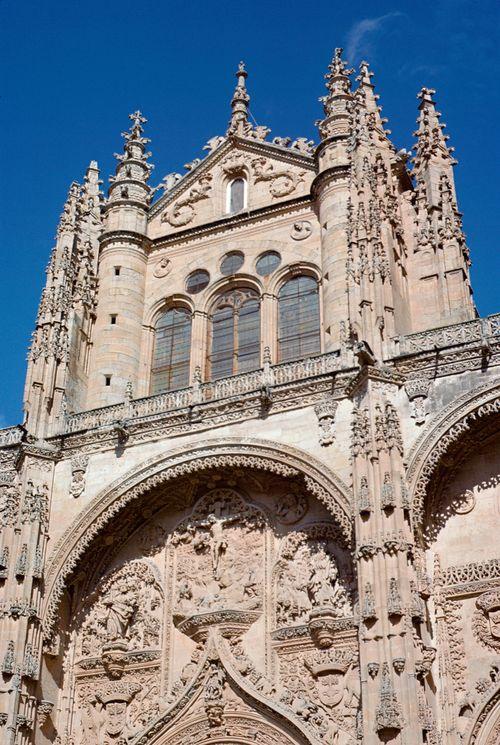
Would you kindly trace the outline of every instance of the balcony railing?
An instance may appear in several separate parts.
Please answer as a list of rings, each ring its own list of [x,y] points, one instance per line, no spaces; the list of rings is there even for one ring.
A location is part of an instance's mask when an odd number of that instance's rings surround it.
[[[294,382],[309,378],[328,374],[340,369],[340,353],[336,351],[319,356],[293,362],[274,365],[266,364],[258,370],[204,383],[195,383],[193,386],[175,391],[162,393],[138,399],[127,400],[121,403],[66,416],[62,429],[63,433],[72,433],[111,425],[116,422],[133,419],[142,419],[209,402],[236,397],[270,387]]]
[[[486,347],[489,338],[500,337],[500,314],[495,314],[481,319],[477,319],[426,331],[393,338],[397,356],[443,348],[474,342],[484,341]]]

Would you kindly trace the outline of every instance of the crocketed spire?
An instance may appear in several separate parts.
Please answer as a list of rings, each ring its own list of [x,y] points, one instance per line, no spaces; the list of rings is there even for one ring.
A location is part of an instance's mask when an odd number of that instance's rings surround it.
[[[319,99],[323,104],[325,117],[318,125],[322,139],[337,135],[347,135],[349,130],[349,104],[352,99],[350,75],[355,71],[346,67],[346,63],[342,58],[342,48],[336,48],[332,62],[328,65],[329,72],[325,76],[328,93]]]
[[[109,191],[109,203],[115,203],[119,201],[130,201],[144,205],[149,203],[150,188],[147,183],[151,172],[154,167],[148,160],[152,152],[146,152],[146,145],[151,141],[143,135],[144,130],[143,126],[147,121],[140,111],[136,111],[128,116],[133,121],[129,131],[122,133],[125,141],[123,154],[115,154],[118,164],[115,175],[110,178],[111,185]]]
[[[414,162],[416,173],[424,169],[431,159],[436,159],[449,166],[457,164],[452,154],[454,149],[447,146],[449,136],[444,134],[443,129],[447,126],[440,122],[441,115],[436,109],[434,98],[435,90],[423,87],[416,97],[420,99],[419,109],[418,128],[414,133],[417,139]]]
[[[231,102],[232,113],[231,118],[227,132],[228,135],[236,135],[243,136],[248,128],[248,124],[249,110],[248,106],[250,98],[246,88],[246,79],[248,74],[245,68],[245,63],[241,61],[236,72],[237,84]]]
[[[363,115],[357,116],[363,118],[363,123],[366,129],[366,135],[374,142],[379,145],[387,146],[394,151],[394,147],[387,138],[391,133],[390,129],[385,129],[385,124],[389,121],[381,116],[382,107],[378,105],[379,95],[375,93],[375,88],[372,81],[374,74],[370,69],[367,61],[361,61],[359,69],[359,73],[356,79],[359,85],[355,93],[356,107],[363,109]]]

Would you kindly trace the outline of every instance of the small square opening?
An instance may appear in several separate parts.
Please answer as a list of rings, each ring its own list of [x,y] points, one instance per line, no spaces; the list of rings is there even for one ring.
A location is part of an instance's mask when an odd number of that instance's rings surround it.
[[[117,314],[111,314],[110,317],[110,324],[112,325],[116,325],[117,321]]]
[[[120,276],[121,271],[121,267],[119,266],[115,266],[114,268],[114,272],[115,276]]]
[[[106,375],[105,378],[105,386],[109,387],[111,384],[111,375]]]

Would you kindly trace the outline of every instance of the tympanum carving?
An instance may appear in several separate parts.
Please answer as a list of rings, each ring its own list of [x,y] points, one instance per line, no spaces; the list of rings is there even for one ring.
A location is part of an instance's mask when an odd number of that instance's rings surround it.
[[[79,653],[83,656],[99,656],[108,649],[120,645],[127,651],[158,647],[160,641],[161,595],[152,570],[146,563],[137,561],[130,563],[110,574],[102,583],[98,590],[97,600],[91,608],[82,628]]]
[[[326,534],[317,528],[311,532],[298,532],[290,536],[286,541],[279,559],[276,574],[276,622],[278,626],[303,624],[308,621],[311,612],[328,608],[334,617],[349,617],[352,611],[344,577],[342,582],[339,577],[338,559],[335,554],[334,546]]]
[[[222,621],[226,612],[226,619],[236,621],[235,616],[228,617],[226,611],[252,612],[262,608],[262,579],[264,546],[263,533],[265,523],[263,514],[249,505],[235,492],[230,489],[215,489],[206,495],[197,505],[190,516],[177,527],[170,540],[175,556],[176,567],[174,619],[186,633],[193,628],[192,623],[184,623],[189,617],[207,614],[207,623],[216,618],[215,613]]]

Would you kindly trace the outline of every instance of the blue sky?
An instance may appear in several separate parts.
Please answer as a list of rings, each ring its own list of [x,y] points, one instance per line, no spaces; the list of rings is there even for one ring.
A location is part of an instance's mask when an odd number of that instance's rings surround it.
[[[459,162],[456,174],[459,202],[474,264],[472,274],[476,302],[482,316],[499,311],[498,288],[500,265],[498,246],[498,154],[500,6],[496,0],[441,0],[410,2],[319,0],[309,4],[296,0],[239,2],[124,0],[104,0],[100,2],[0,0],[1,125],[0,238],[2,249],[0,344],[2,364],[0,378],[0,427],[20,421],[27,345],[34,321],[48,257],[69,182],[81,179],[90,159],[98,159],[105,182],[114,169],[113,153],[121,149],[120,132],[129,126],[127,114],[139,107],[147,117],[154,163],[153,184],[202,153],[201,148],[211,136],[225,132],[236,66],[241,58],[247,63],[253,117],[272,128],[272,135],[316,137],[314,122],[322,113],[317,98],[323,94],[323,76],[335,46],[342,46],[353,65],[367,57],[375,72],[375,83],[397,147],[411,148],[417,112],[416,94],[422,85],[433,86]]]

